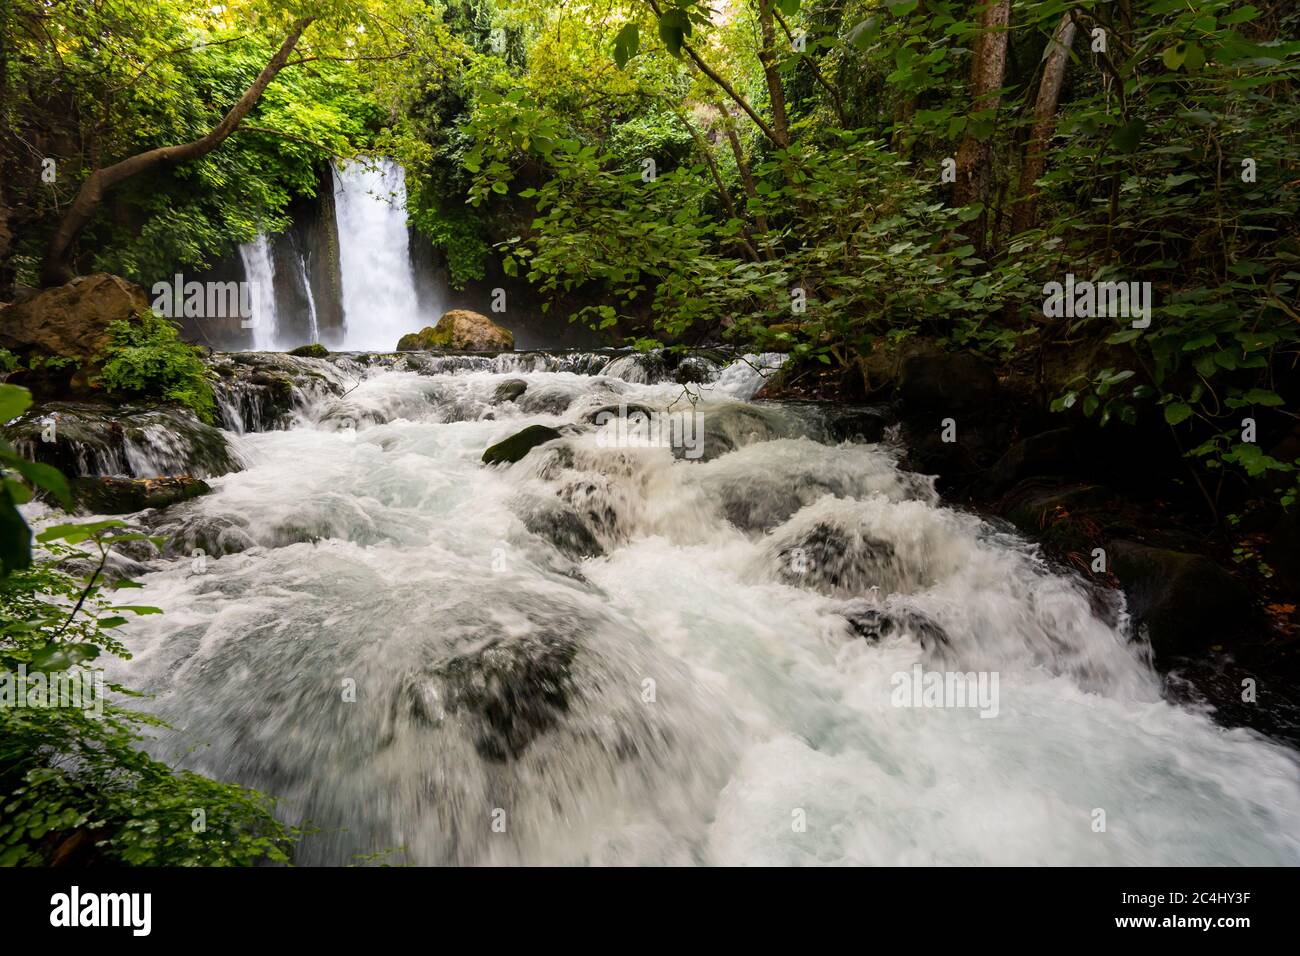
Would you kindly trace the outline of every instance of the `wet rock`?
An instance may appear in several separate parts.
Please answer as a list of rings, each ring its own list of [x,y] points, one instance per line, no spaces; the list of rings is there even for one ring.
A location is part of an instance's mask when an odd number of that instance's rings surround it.
[[[600,425],[619,417],[644,416],[647,420],[657,411],[648,406],[636,403],[606,404],[582,417],[587,423]]]
[[[281,429],[290,426],[294,409],[304,400],[343,395],[363,377],[365,366],[351,357],[327,353],[322,357],[302,353],[301,348],[293,353],[225,353],[213,357],[208,366],[216,375],[214,386],[219,411],[226,427],[239,433]]]
[[[831,405],[826,410],[825,432],[828,440],[837,444],[842,442],[877,443],[881,442],[890,423],[890,419],[885,409],[879,407]]]
[[[151,533],[163,538],[163,553],[169,557],[183,556],[194,557],[201,555],[216,557],[241,552],[253,547],[256,543],[249,531],[247,520],[237,516],[221,515],[206,515],[190,509],[175,509],[171,511],[160,512],[151,524]]]
[[[152,478],[122,478],[99,476],[73,479],[71,486],[75,502],[79,510],[93,514],[117,515],[134,513],[148,508],[159,509],[211,492],[210,486],[202,480],[186,476],[168,476]]]
[[[212,478],[241,468],[220,430],[198,421],[189,411],[176,406],[111,406],[89,403],[53,402],[32,408],[3,432],[25,457],[57,467],[69,477],[114,476],[142,478],[170,474],[183,474]]]
[[[569,710],[573,662],[578,650],[576,638],[568,635],[546,635],[535,637],[494,639],[483,648],[453,658],[436,671],[443,681],[446,711],[475,717],[474,746],[482,758],[496,762],[518,759],[538,736],[555,727]],[[423,699],[416,697],[411,702],[416,709],[424,706]]]
[[[589,557],[602,555],[606,552],[599,540],[588,524],[573,508],[565,507],[558,502],[544,502],[527,508],[523,516],[524,525],[531,532],[551,542],[561,552],[567,556],[579,560]]]
[[[697,356],[687,356],[681,360],[673,374],[674,381],[679,384],[706,384],[712,381],[717,377],[718,371],[717,366],[708,360]]]
[[[662,349],[647,352],[622,355],[611,359],[599,374],[635,384],[655,384],[665,380],[670,374]]]
[[[1000,397],[1001,387],[993,370],[974,356],[963,353],[914,355],[904,361],[898,385],[898,394],[908,412],[941,412],[953,415],[970,411],[984,411]]]
[[[314,343],[301,346],[291,350],[287,354],[297,357],[328,358],[329,354],[328,348],[318,343]]]
[[[486,449],[482,456],[482,462],[491,465],[506,463],[512,464],[522,459],[535,447],[560,437],[561,433],[556,429],[543,425],[535,424]]]
[[[518,399],[517,403],[522,410],[531,414],[544,414],[559,415],[565,412],[576,397],[572,391],[560,386],[543,386],[530,389]]]
[[[1111,569],[1123,586],[1135,624],[1146,633],[1157,658],[1196,653],[1214,645],[1229,643],[1235,638],[1258,628],[1261,622],[1251,592],[1211,559],[1202,555],[1157,548],[1133,541],[1117,540],[1107,548]]]
[[[1052,553],[1064,557],[1074,554],[1088,554],[1092,548],[1103,543],[1103,528],[1096,516],[1112,505],[1115,496],[1107,489],[1095,484],[1059,484],[1053,479],[1030,478],[1017,484],[1003,499],[1001,513],[1022,532],[1036,538]]]
[[[857,528],[847,528],[820,521],[810,529],[787,538],[776,547],[777,576],[783,583],[811,588],[828,593],[860,593],[893,578],[892,570],[896,562],[895,549],[889,542],[877,539]]]
[[[516,401],[527,389],[527,382],[522,379],[509,379],[500,383],[497,387],[494,394],[494,403],[499,404],[509,401]]]
[[[452,310],[443,314],[436,325],[402,337],[397,344],[397,351],[409,351],[446,349],[462,351],[509,351],[514,349],[513,333],[495,323],[485,315],[468,310]]]
[[[703,444],[699,460],[708,461],[744,446],[777,438],[794,437],[798,429],[772,409],[737,403],[707,409],[702,414]],[[684,457],[687,447],[674,445],[674,456]],[[690,415],[689,407],[682,410],[683,414]]]
[[[886,609],[864,600],[851,602],[841,612],[856,635],[873,642],[877,642],[901,632],[911,633],[927,651],[949,643],[947,634],[939,625],[920,613],[904,609]]]

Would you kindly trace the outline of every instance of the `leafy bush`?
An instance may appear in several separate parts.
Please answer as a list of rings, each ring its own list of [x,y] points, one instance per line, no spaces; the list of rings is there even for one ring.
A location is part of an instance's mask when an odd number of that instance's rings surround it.
[[[143,865],[247,865],[265,861],[285,862],[297,832],[274,819],[271,801],[259,793],[185,771],[177,772],[137,749],[144,729],[163,727],[162,721],[100,698],[102,713],[85,706],[54,705],[50,696],[55,678],[76,678],[82,691],[97,681],[101,690],[119,697],[139,696],[127,688],[104,681],[93,663],[104,652],[125,658],[130,655],[113,633],[135,615],[158,613],[156,608],[116,604],[100,578],[112,546],[145,537],[116,520],[54,526],[38,535],[46,554],[31,560],[30,532],[14,505],[30,496],[19,475],[68,504],[67,484],[56,470],[15,459],[9,447],[0,443],[0,461],[8,470],[0,483],[0,526],[5,530],[0,577],[0,865],[44,865],[65,860]],[[23,409],[31,399],[22,388],[0,385],[0,413]],[[87,578],[71,570],[86,557],[85,542],[99,560]],[[19,693],[29,705],[39,691],[36,706],[16,706]]]
[[[180,340],[174,324],[150,311],[138,322],[117,321],[108,326],[109,344],[99,358],[102,365],[100,380],[109,391],[158,398],[179,403],[193,411],[201,420],[210,424],[215,421],[216,407],[212,389],[198,349]]]

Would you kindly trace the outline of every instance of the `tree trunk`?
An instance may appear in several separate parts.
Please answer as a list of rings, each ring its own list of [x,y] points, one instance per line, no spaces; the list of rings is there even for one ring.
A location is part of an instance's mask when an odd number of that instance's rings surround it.
[[[772,4],[773,0],[758,0],[758,5],[761,41],[758,57],[762,66],[773,116],[773,131],[777,145],[784,148],[789,145],[789,127],[786,109],[784,90],[778,66],[775,46],[776,42]]]
[[[1035,184],[1045,170],[1047,145],[1054,134],[1058,102],[1077,26],[1068,11],[1063,16],[1044,54],[1044,68],[1034,108],[1034,122],[1022,165],[1020,184],[1020,197],[1013,211],[1011,232],[1020,233],[1035,225],[1037,188]]]
[[[980,16],[981,30],[973,51],[971,76],[972,96],[971,113],[996,111],[1000,101],[1000,88],[1004,79],[1010,12],[1010,0],[989,0]],[[956,159],[957,179],[954,192],[956,204],[961,206],[987,202],[992,181],[991,135],[980,138],[975,136],[969,124],[966,134],[959,147]],[[986,209],[974,223],[974,244],[981,253],[986,249],[987,213]]]
[[[289,56],[313,18],[307,17],[296,21],[279,49],[254,81],[216,127],[203,137],[185,144],[151,149],[108,166],[93,170],[81,186],[75,198],[49,241],[42,264],[40,281],[47,287],[66,283],[75,276],[70,262],[72,247],[77,237],[94,216],[107,191],[117,184],[139,173],[200,158],[217,148],[239,125],[260,99],[265,89],[286,64]]]

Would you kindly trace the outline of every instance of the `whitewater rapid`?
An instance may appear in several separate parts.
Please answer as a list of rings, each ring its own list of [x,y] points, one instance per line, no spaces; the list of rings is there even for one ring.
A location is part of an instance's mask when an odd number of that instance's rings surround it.
[[[1053,572],[1029,542],[940,502],[929,480],[901,471],[889,445],[839,441],[815,408],[749,403],[759,378],[748,364],[729,367],[709,385],[654,384],[631,363],[602,376],[563,371],[358,371],[347,395],[304,395],[291,429],[230,436],[245,469],[210,481],[214,492],[148,520],[175,542],[131,602],[164,608],[123,631],[134,656],[109,674],[154,695],[146,706],[175,725],[149,746],[166,760],[278,796],[283,818],[315,827],[296,855],[300,864],[383,862],[427,864],[1295,864],[1300,862],[1300,765],[1292,751],[1164,701],[1144,647],[1129,640],[1123,608],[1092,595],[1080,578]],[[619,402],[701,414],[708,446],[698,462],[660,448],[611,447],[585,419]],[[914,669],[997,674],[997,716],[970,708],[896,707],[895,678]],[[531,424],[579,425],[510,466],[483,466],[483,449]],[[514,399],[497,393],[509,379],[527,383]],[[891,623],[864,637],[861,621]]]

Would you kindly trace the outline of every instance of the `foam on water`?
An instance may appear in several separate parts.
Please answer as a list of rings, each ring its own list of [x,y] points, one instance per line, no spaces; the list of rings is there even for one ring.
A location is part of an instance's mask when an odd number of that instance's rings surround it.
[[[507,468],[484,468],[481,451],[531,423],[562,426],[619,401],[661,408],[684,397],[684,386],[570,372],[464,369],[431,374],[373,369],[348,395],[311,397],[291,429],[240,436],[244,470],[213,480],[214,493],[167,511],[159,521],[182,544],[149,575],[136,602],[165,608],[126,631],[135,658],[112,675],[157,695],[149,705],[177,727],[150,745],[169,760],[281,796],[285,816],[321,828],[302,845],[299,863],[342,863],[383,850],[414,863],[781,864],[1294,864],[1300,862],[1300,786],[1293,752],[1162,700],[1144,648],[1128,640],[1122,608],[1104,620],[1083,581],[1053,573],[1030,544],[940,504],[929,480],[902,472],[887,446],[822,444],[798,433],[801,411],[742,404],[763,380],[751,364],[723,369],[714,385],[688,388],[713,444],[701,461],[678,460],[668,448],[608,447],[592,428],[574,429]],[[918,664],[927,669],[998,672],[999,712],[893,706],[893,676]],[[896,624],[876,641],[855,634],[850,615],[884,615]],[[495,388],[509,377],[527,381],[525,394],[501,403]],[[196,573],[189,546],[208,542],[205,573]],[[811,558],[809,572],[791,573],[794,553]],[[1093,832],[1097,808],[1105,810],[1106,832]]]

